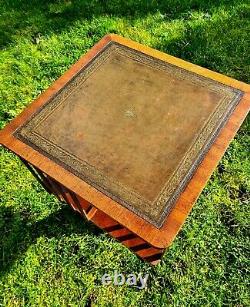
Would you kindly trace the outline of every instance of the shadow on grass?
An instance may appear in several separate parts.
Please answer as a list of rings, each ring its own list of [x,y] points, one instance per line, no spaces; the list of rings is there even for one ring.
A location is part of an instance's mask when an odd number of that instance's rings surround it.
[[[30,222],[29,213],[24,211],[22,212],[15,213],[8,208],[3,207],[0,211],[1,220],[0,225],[0,231],[1,235],[0,244],[0,276],[2,276],[8,272],[15,261],[24,254],[30,245],[36,242],[37,238],[44,236],[47,238],[60,238],[63,236],[69,236],[73,234],[79,235],[89,233],[97,235],[104,233],[92,224],[85,221],[80,215],[76,213],[66,204],[62,209],[35,223]]]
[[[67,27],[71,26],[76,20],[89,20],[100,16],[119,17],[124,17],[130,19],[142,17],[150,13],[160,12],[166,20],[170,20],[184,18],[188,13],[198,11],[208,13],[220,6],[232,6],[237,3],[237,0],[224,0],[220,1],[214,0],[167,0],[157,1],[137,0],[135,1],[131,0],[127,1],[117,0],[106,1],[72,0],[60,0],[56,1],[46,0],[32,0],[28,1],[12,0],[8,0],[3,4],[1,9],[0,34],[0,48],[6,47],[15,40],[15,37],[21,35],[35,41],[36,35],[40,34],[45,35],[52,33],[57,33],[62,31]],[[102,33],[102,29],[98,28],[96,29],[87,29],[86,36],[89,37],[98,36],[99,38],[107,33]],[[110,32],[116,32],[115,29],[111,29]]]

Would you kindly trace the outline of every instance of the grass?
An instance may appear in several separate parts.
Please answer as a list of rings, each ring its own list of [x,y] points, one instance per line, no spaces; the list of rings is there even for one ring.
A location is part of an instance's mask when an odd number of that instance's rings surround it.
[[[0,147],[0,305],[9,306],[181,306],[250,306],[248,260],[249,239],[248,232],[249,213],[250,173],[249,153],[250,143],[250,124],[248,119],[244,124],[233,141],[198,201],[178,237],[164,255],[162,263],[153,268],[137,259],[133,254],[95,227],[86,223],[77,215],[43,190],[14,155]],[[215,0],[123,1],[119,0],[97,1],[0,0],[0,128],[12,119],[107,32],[117,33],[163,51],[246,82],[250,81],[249,35],[250,25],[250,8],[248,0]],[[148,288],[141,290],[126,286],[102,286],[100,280],[103,273],[111,273],[115,270],[126,273],[149,273]]]

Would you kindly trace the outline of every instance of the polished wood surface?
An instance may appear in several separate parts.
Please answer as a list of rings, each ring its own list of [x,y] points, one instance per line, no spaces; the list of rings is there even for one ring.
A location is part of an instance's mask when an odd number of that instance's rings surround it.
[[[242,92],[233,88],[178,67],[117,43],[111,42],[99,52],[95,58],[52,99],[47,102],[36,114],[15,132],[14,136],[45,155],[100,191],[143,218],[158,228],[162,226],[173,205],[223,125],[241,98]]]
[[[139,237],[155,248],[163,249],[169,246],[183,224],[188,214],[212,173],[247,114],[250,107],[250,86],[244,83],[184,61],[115,35],[107,35],[98,43],[47,90],[31,104],[16,118],[0,132],[0,143],[15,153],[42,172],[80,197],[113,220]],[[244,92],[242,99],[230,117],[201,163],[190,181],[176,202],[171,212],[160,229],[154,226],[96,189],[48,158],[13,136],[14,131],[19,127],[47,101],[54,95],[85,65],[111,40],[123,44],[140,51],[201,75],[207,77]]]

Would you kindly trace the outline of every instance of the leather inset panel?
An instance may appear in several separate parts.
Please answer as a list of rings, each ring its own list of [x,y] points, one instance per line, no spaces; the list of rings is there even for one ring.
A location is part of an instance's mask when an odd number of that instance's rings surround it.
[[[241,92],[207,78],[195,74],[116,43],[111,42],[74,78],[54,97],[19,129],[15,133],[17,137],[43,153],[104,193],[117,201],[156,226],[160,227],[174,202],[185,186],[211,144],[240,99]]]

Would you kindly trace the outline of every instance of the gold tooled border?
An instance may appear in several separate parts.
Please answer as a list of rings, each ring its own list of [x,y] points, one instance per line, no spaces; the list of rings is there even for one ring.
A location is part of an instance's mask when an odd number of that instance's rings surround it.
[[[241,98],[242,92],[213,80],[199,75],[145,54],[141,52],[122,45],[116,42],[109,42],[74,78],[51,99],[45,104],[25,123],[14,132],[15,136],[56,162],[99,190],[120,203],[158,228],[160,228],[171,209],[175,201],[181,193],[221,129]],[[197,84],[222,95],[222,97],[216,109],[210,116],[204,124],[196,139],[191,145],[169,180],[165,184],[158,196],[153,202],[149,201],[135,191],[123,185],[113,178],[106,176],[93,166],[73,155],[64,149],[41,136],[35,131],[37,126],[47,118],[68,96],[106,61],[113,51],[155,69],[161,70],[181,80],[185,79],[186,81]]]

